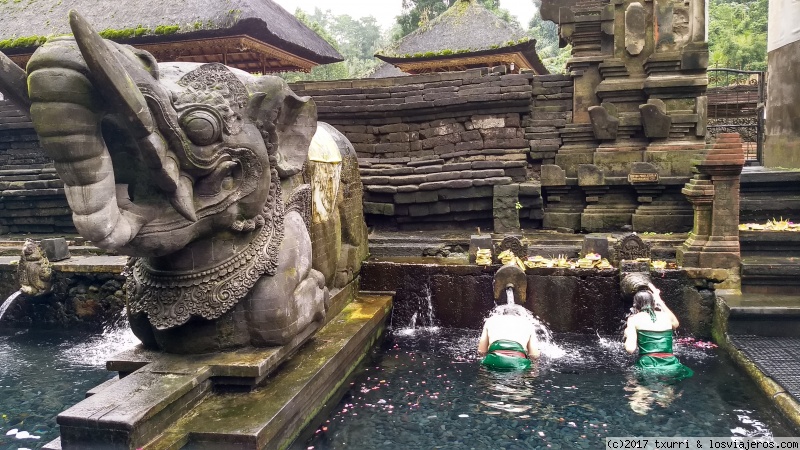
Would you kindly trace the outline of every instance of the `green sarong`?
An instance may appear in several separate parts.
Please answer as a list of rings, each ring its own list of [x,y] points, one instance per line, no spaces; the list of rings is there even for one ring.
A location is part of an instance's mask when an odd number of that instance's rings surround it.
[[[649,377],[668,378],[676,381],[693,376],[693,371],[689,368],[680,363],[678,359],[673,355],[673,335],[672,330],[667,330],[658,332],[654,331],[637,330],[637,342],[639,349],[639,358],[635,364],[640,374],[647,378]]]
[[[531,366],[531,361],[527,358],[527,354],[524,347],[517,342],[508,340],[496,340],[489,346],[488,353],[480,363],[491,369],[498,370],[528,370]],[[505,352],[519,353],[518,357],[502,353]]]

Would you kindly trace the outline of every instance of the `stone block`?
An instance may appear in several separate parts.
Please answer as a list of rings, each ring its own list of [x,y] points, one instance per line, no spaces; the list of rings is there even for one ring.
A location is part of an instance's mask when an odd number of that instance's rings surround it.
[[[469,259],[469,263],[473,264],[475,263],[477,251],[479,249],[487,249],[491,250],[493,246],[491,235],[485,234],[481,234],[477,235],[470,235]]]
[[[63,238],[50,238],[46,239],[41,239],[40,245],[47,257],[51,262],[64,260],[70,258],[70,252],[66,240]]]
[[[521,183],[519,186],[519,196],[541,197],[541,185],[536,183]]]
[[[542,186],[561,186],[566,185],[566,175],[564,170],[560,167],[556,165],[544,164],[541,167],[541,176],[540,178]]]
[[[385,215],[392,216],[395,212],[395,205],[390,203],[380,203],[368,202],[364,201],[363,204],[363,208],[364,214]]]
[[[603,186],[605,183],[604,171],[593,164],[581,164],[578,166],[577,175],[579,186]]]
[[[575,231],[580,229],[581,221],[581,212],[562,212],[544,211],[542,227],[545,229],[566,229]]]
[[[601,257],[606,258],[610,257],[608,238],[604,235],[589,234],[584,237],[582,249],[582,255],[593,253],[601,255]]]

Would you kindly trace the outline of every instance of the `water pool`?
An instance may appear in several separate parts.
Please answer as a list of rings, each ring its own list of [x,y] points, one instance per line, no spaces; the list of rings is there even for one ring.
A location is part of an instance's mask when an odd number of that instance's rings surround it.
[[[114,376],[105,369],[105,362],[108,357],[137,343],[129,329],[117,329],[101,334],[93,334],[61,331],[11,330],[0,330],[0,450],[33,449],[41,447],[58,436],[58,427],[55,420],[57,414],[83,399],[88,390]],[[16,429],[17,433],[7,434]]]
[[[312,449],[455,449],[602,448],[605,436],[793,436],[793,431],[785,425],[779,414],[752,382],[720,350],[677,346],[676,353],[683,363],[695,370],[693,377],[673,385],[641,385],[630,371],[634,359],[625,353],[620,342],[595,336],[564,334],[554,336],[561,349],[550,349],[531,373],[496,373],[480,367],[475,349],[479,331],[446,329],[431,331],[419,329],[414,332],[402,330],[390,334],[382,347],[358,376],[343,399],[310,440],[294,447]]]

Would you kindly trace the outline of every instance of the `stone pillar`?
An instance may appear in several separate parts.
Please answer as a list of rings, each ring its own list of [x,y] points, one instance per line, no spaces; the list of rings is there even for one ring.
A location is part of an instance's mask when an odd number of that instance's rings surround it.
[[[800,168],[800,94],[800,29],[796,26],[800,15],[800,2],[789,0],[769,0],[767,95],[763,163],[767,167]]]
[[[519,199],[519,184],[511,184],[509,185],[495,185],[493,189],[493,208],[494,232],[499,233],[511,232],[520,230],[519,214],[517,207]]]
[[[702,163],[697,165],[697,169],[701,176],[688,183],[684,191],[696,207],[695,229],[683,246],[681,254],[684,265],[690,266],[694,263],[699,267],[720,268],[738,272],[740,261],[740,251],[738,235],[740,174],[744,163],[744,155],[740,136],[736,133],[720,134],[717,141],[711,145]],[[706,210],[708,193],[713,195],[710,213]],[[699,252],[695,253],[699,246],[706,232],[708,237]],[[712,189],[705,182],[710,181]]]
[[[677,260],[679,265],[687,267],[700,267],[699,256],[711,232],[712,215],[711,215],[714,193],[714,186],[707,175],[698,174],[686,184],[682,191],[694,208],[694,216],[693,229],[684,243],[677,250]]]

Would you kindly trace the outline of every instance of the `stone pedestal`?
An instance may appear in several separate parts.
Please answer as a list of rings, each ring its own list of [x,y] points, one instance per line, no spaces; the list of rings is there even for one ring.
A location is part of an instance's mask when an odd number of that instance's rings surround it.
[[[87,399],[58,415],[61,437],[44,448],[51,449],[113,449],[126,450],[142,448],[235,448],[242,449],[287,448],[292,441],[326,404],[336,403],[349,374],[356,368],[382,333],[391,307],[392,297],[360,295],[327,324],[303,347],[246,348],[232,351],[199,355],[176,355],[139,348],[121,353],[107,363],[107,368],[120,372],[120,377],[112,379],[91,390]],[[309,340],[310,334],[295,337],[296,344]]]
[[[694,219],[693,228],[685,242],[677,249],[676,256],[679,265],[687,267],[700,267],[699,255],[707,241],[711,230],[711,215],[714,192],[714,187],[710,179],[706,176],[698,174],[684,187],[682,191],[694,208]]]

